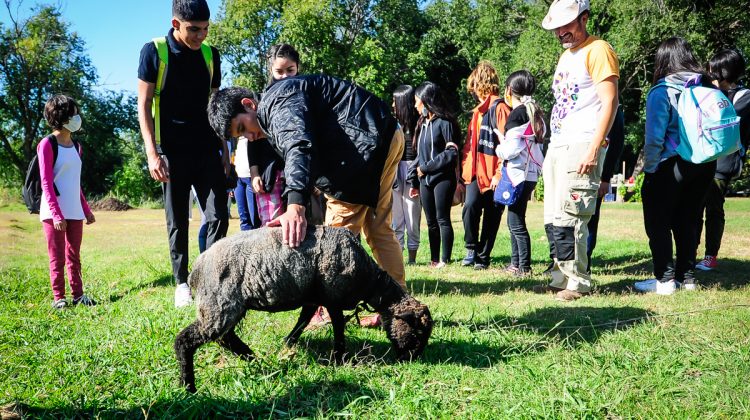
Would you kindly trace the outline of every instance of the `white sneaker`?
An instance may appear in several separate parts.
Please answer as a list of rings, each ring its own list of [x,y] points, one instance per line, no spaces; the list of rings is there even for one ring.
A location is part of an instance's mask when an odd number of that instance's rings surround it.
[[[674,279],[664,282],[657,281],[655,289],[657,295],[671,295],[675,293],[678,287],[677,283]]]
[[[647,279],[649,280],[639,281],[634,283],[634,289],[640,292],[647,293],[651,293],[656,292],[656,283],[659,282],[655,279]]]
[[[179,308],[191,305],[193,300],[192,298],[190,289],[187,283],[183,283],[176,286],[175,292],[175,307]]]
[[[693,291],[697,290],[697,284],[695,283],[684,283],[683,285],[683,289],[687,291]]]

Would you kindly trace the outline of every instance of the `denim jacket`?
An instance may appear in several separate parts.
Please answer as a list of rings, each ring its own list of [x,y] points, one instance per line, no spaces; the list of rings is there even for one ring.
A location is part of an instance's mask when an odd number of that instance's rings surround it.
[[[644,150],[644,173],[654,173],[660,163],[678,154],[675,149],[680,140],[677,107],[678,98],[681,92],[674,88],[662,85],[652,88],[648,95],[646,109],[645,141]],[[699,75],[691,72],[680,72],[669,75],[658,81],[657,85],[663,81],[682,85]]]

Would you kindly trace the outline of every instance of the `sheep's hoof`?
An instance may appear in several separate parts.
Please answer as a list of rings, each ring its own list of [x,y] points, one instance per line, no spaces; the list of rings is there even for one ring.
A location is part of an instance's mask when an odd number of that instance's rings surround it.
[[[288,346],[283,347],[281,351],[279,352],[277,357],[279,361],[290,361],[296,356],[297,352],[295,347],[286,345]]]
[[[194,383],[188,383],[190,384],[185,384],[185,389],[188,393],[195,394],[197,391],[196,387]]]

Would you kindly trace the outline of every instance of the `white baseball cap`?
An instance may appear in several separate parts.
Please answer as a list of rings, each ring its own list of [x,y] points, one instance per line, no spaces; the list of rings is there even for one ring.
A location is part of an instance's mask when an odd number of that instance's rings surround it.
[[[554,0],[550,7],[548,12],[542,22],[542,27],[547,30],[552,30],[563,26],[573,21],[583,12],[590,9],[589,0]]]

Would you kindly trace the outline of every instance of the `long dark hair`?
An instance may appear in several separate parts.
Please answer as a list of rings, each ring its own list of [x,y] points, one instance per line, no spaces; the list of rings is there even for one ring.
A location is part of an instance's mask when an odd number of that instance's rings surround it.
[[[543,143],[546,128],[545,123],[545,117],[543,112],[533,99],[531,98],[535,91],[536,87],[536,81],[532,74],[526,70],[520,70],[510,74],[506,80],[505,84],[506,88],[510,88],[511,94],[521,99],[526,109],[530,122],[531,120],[536,143]]]
[[[393,94],[394,108],[395,116],[399,123],[403,128],[405,135],[412,140],[412,148],[416,149],[416,143],[415,128],[419,117],[415,108],[415,89],[409,85],[400,85],[395,90]]]
[[[436,116],[451,123],[453,130],[453,139],[446,139],[449,141],[460,144],[460,131],[456,117],[450,110],[444,95],[440,87],[436,84],[430,81],[426,81],[418,86],[415,91],[415,96],[419,98],[427,110]],[[420,116],[416,129],[415,135],[419,136],[422,124],[426,117]]]
[[[269,77],[269,84],[274,81],[273,74],[273,62],[278,58],[285,58],[294,62],[297,65],[299,73],[300,61],[300,56],[294,47],[289,44],[281,43],[270,46],[267,57]]]
[[[741,53],[735,49],[724,49],[719,52],[710,59],[708,63],[708,70],[712,79],[719,81],[725,81],[731,84],[735,84],[739,83],[745,73],[746,63]]]
[[[657,49],[655,57],[655,62],[653,78],[653,84],[655,84],[661,79],[668,75],[680,72],[692,72],[706,75],[694,55],[692,49],[686,40],[680,37],[673,37],[662,42]]]

